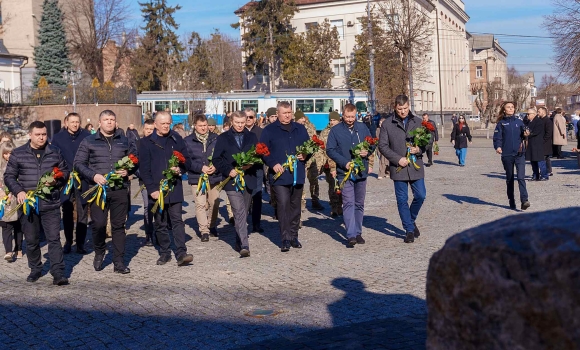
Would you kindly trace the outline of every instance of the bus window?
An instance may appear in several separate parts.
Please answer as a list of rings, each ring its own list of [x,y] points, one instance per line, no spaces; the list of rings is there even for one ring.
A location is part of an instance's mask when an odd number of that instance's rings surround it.
[[[170,102],[168,101],[155,101],[155,110],[156,112],[160,111],[164,111],[170,107]]]
[[[314,101],[312,100],[296,100],[296,110],[300,110],[305,113],[310,113],[314,111]]]
[[[177,113],[181,114],[188,113],[188,106],[186,102],[184,101],[172,101],[172,105],[171,110],[172,113]]]
[[[258,100],[241,100],[241,110],[243,110],[246,108],[252,108],[257,114],[258,108]]]
[[[332,99],[328,99],[320,100],[317,99],[315,103],[315,112],[320,113],[328,113],[332,111],[333,111],[333,106],[334,104]]]
[[[367,106],[366,102],[362,101],[357,101],[355,105],[357,110],[357,112],[366,112],[367,110]]]

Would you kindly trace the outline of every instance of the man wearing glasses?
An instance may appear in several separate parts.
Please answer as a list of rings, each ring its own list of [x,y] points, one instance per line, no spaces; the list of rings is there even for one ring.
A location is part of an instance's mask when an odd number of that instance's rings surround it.
[[[261,233],[265,231],[261,227],[260,221],[262,212],[262,186],[264,174],[263,167],[258,169],[256,173],[256,177],[258,181],[256,188],[252,195],[251,215],[252,217],[252,232],[256,232]],[[260,138],[262,133],[262,129],[256,123],[256,112],[251,108],[247,108],[244,110],[246,117],[246,126],[247,130],[256,135],[258,141]]]

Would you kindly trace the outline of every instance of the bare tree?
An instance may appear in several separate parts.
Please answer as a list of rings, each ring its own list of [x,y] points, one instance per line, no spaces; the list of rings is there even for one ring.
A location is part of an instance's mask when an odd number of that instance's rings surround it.
[[[546,108],[551,110],[559,106],[565,106],[567,98],[576,90],[576,86],[573,84],[565,84],[560,82],[556,76],[544,74],[541,79],[538,90],[538,98],[545,98]]]
[[[485,82],[481,83],[475,83],[471,85],[471,91],[475,98],[474,102],[478,110],[481,117],[481,121],[485,124],[485,128],[489,130],[489,124],[496,121],[494,119],[499,109],[501,102],[501,98],[500,94],[503,92],[500,85],[494,82]],[[489,139],[489,132],[487,136]]]
[[[131,12],[130,7],[127,0],[72,0],[65,13],[65,22],[72,56],[81,61],[84,68],[91,78],[97,77],[103,83],[105,79],[103,57],[103,51],[106,45],[112,40],[118,44],[113,63],[113,71],[110,80],[114,82],[117,78],[121,67],[130,53],[130,48],[134,44],[137,33],[136,28],[131,28],[127,26]]]
[[[518,72],[514,67],[509,67],[507,73],[507,80],[508,84],[507,95],[507,99],[512,101],[516,103],[517,108],[522,110],[531,107],[526,105],[526,103],[531,93],[531,87],[528,83],[528,75],[523,75]]]
[[[544,16],[544,24],[554,38],[554,48],[556,65],[560,72],[570,77],[576,83],[580,82],[580,47],[577,42],[580,42],[580,28],[577,23],[580,23],[580,2],[567,0],[552,0],[552,14]]]
[[[425,80],[427,73],[427,69],[426,53],[431,52],[432,46],[433,24],[428,14],[435,9],[430,2],[422,3],[412,0],[386,0],[378,3],[378,8],[380,13],[386,24],[386,34],[395,47],[401,53],[402,69],[402,74],[409,86],[409,94],[411,101],[411,107],[414,111],[413,79]]]

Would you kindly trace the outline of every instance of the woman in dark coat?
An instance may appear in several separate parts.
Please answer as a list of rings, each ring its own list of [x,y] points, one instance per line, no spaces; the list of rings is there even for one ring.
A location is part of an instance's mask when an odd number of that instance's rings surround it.
[[[533,109],[528,109],[528,117],[529,121],[528,128],[530,133],[527,139],[526,156],[526,160],[532,161],[531,162],[533,172],[532,177],[532,181],[546,180],[548,179],[544,155],[544,146],[545,124],[544,120],[536,116],[537,112]]]
[[[472,142],[472,137],[470,133],[470,130],[465,120],[464,115],[460,115],[457,124],[454,124],[453,129],[451,133],[451,142],[456,150],[456,154],[459,160],[459,164],[461,167],[465,166],[465,160],[467,152],[468,143],[471,144]]]

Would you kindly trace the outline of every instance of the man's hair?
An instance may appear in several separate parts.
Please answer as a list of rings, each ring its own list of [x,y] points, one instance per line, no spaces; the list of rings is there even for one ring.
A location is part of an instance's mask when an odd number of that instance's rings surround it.
[[[107,116],[111,116],[115,117],[116,120],[116,115],[113,111],[109,110],[103,110],[99,115],[99,121],[102,117]]]
[[[528,114],[531,113],[537,114],[537,112],[535,108],[528,108],[527,112]]]
[[[248,107],[244,109],[244,113],[247,114],[249,112],[251,112],[255,114],[256,113],[254,109],[250,107]]]
[[[287,101],[280,101],[279,103],[278,101],[277,107],[276,107],[279,112],[280,108],[285,108],[290,109],[292,108],[291,104]]]
[[[81,118],[79,114],[74,112],[70,112],[72,113],[68,113],[64,119],[65,123],[66,122],[68,121],[70,117],[78,117],[80,122]]]
[[[343,108],[343,115],[345,112],[349,112],[356,111],[356,107],[355,105],[351,103],[347,103]]]
[[[174,125],[172,129],[173,130],[184,129],[184,127],[183,123],[178,123]]]
[[[236,112],[232,112],[231,117],[230,119],[237,118],[246,118],[245,112],[241,111],[234,111]]]
[[[44,123],[40,121],[35,121],[30,124],[28,129],[29,133],[35,128],[41,129],[46,127],[45,123]]]
[[[144,121],[144,125],[154,125],[154,120],[152,119],[148,119]]]
[[[555,109],[555,113],[558,114],[562,114],[563,110],[561,107],[559,107]]]
[[[545,110],[543,111],[547,114],[545,115],[548,115],[548,111],[546,107],[540,107],[539,106],[538,111],[541,110]]]
[[[409,100],[407,96],[402,94],[397,96],[396,95],[395,102],[395,107],[400,106],[402,106],[408,103]]]
[[[195,126],[198,122],[207,122],[207,117],[203,114],[195,114],[193,118],[193,122]]]
[[[428,116],[428,113],[424,113],[423,112],[422,117],[427,116]]]
[[[172,121],[172,114],[167,111],[160,111],[158,112],[157,113],[155,119],[156,119],[160,116],[168,116]]]

